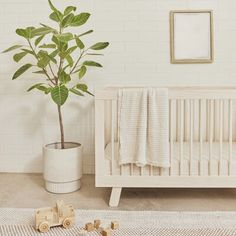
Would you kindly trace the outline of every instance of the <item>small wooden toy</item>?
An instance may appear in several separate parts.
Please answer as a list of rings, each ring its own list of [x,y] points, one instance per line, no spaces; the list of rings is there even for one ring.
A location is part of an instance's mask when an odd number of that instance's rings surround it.
[[[94,226],[97,230],[101,224],[101,220],[94,220]]]
[[[119,227],[119,222],[117,221],[112,221],[111,224],[111,229],[114,230],[118,229]]]
[[[111,231],[108,227],[107,229],[103,229],[102,233],[101,231],[102,236],[111,236]]]
[[[94,231],[94,225],[90,222],[85,224],[85,229],[89,232]]]
[[[71,205],[67,205],[62,201],[56,201],[56,207],[51,207],[41,208],[36,210],[35,218],[36,230],[38,230],[41,232],[48,232],[50,228],[50,227],[63,225],[62,226],[65,228],[69,228],[73,226],[75,221],[75,213],[74,209]]]
[[[107,225],[107,222],[101,222],[101,223],[98,228],[99,229],[97,229],[100,234],[101,234],[104,229],[109,229],[110,228],[110,224],[108,223]]]

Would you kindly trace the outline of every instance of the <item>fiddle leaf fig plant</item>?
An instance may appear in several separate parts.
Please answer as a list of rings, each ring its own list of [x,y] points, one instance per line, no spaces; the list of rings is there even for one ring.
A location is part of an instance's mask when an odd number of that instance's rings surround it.
[[[31,86],[27,91],[38,90],[46,95],[50,95],[53,101],[57,106],[61,137],[61,148],[65,149],[64,131],[61,107],[65,104],[69,95],[71,93],[77,96],[84,96],[85,93],[91,95],[86,84],[82,82],[88,67],[102,67],[102,65],[95,61],[85,58],[89,56],[89,58],[104,55],[96,52],[106,48],[110,44],[107,42],[98,42],[91,46],[86,47],[83,41],[83,36],[90,34],[94,31],[92,29],[85,32],[76,34],[72,33],[69,29],[82,26],[88,21],[90,14],[86,12],[84,12],[77,14],[75,6],[68,6],[62,11],[59,10],[48,0],[49,5],[52,11],[49,17],[52,21],[56,22],[57,28],[40,23],[40,27],[34,27],[20,28],[16,30],[16,34],[24,38],[27,44],[15,45],[2,52],[5,53],[15,50],[19,50],[13,57],[14,62],[19,62],[27,56],[32,57],[32,62],[23,65],[15,72],[12,78],[14,80],[23,75],[27,71],[31,69],[33,73],[42,75],[42,83],[37,83]],[[74,78],[72,82],[72,77]]]

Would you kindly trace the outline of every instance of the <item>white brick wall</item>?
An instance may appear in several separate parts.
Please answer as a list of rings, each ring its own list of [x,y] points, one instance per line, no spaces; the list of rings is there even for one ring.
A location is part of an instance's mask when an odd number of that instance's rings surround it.
[[[86,27],[82,27],[81,30],[92,28],[96,31],[92,37],[87,37],[88,44],[98,41],[108,41],[112,44],[106,51],[106,56],[99,60],[105,65],[103,70],[91,69],[86,79],[92,90],[101,88],[108,84],[145,85],[236,85],[236,0],[230,0],[107,0],[70,0],[70,5],[78,5],[80,10],[92,12],[92,16]],[[25,92],[32,82],[40,79],[40,77],[29,73],[13,82],[9,79],[18,66],[11,59],[11,55],[0,54],[0,61],[0,171],[15,172],[40,172],[42,168],[41,148],[43,144],[57,140],[59,134],[55,105],[49,102],[49,98],[35,92],[29,94]],[[215,64],[189,65],[173,65],[169,63],[169,11],[177,9],[214,9]],[[46,0],[0,0],[0,28],[1,32],[0,41],[0,51],[11,45],[22,41],[14,32],[16,28],[34,25],[40,22],[48,23],[47,17],[50,11]],[[70,102],[63,108],[66,132],[66,139],[83,143],[85,155],[84,168],[86,172],[92,172],[94,168],[94,122],[93,99],[88,97],[79,100],[71,96]],[[62,9],[68,1],[60,0],[54,0],[55,5]]]

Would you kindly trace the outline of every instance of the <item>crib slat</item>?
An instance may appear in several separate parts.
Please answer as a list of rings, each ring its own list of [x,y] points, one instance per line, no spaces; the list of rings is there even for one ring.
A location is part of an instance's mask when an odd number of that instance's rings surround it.
[[[223,134],[223,113],[222,115],[223,109],[223,102],[221,99],[219,102],[219,146],[220,144],[219,153],[219,165],[218,167],[219,171],[219,175],[221,175],[222,161],[222,150]]]
[[[140,176],[143,176],[143,167],[140,167]]]
[[[173,114],[172,113],[172,100],[170,100],[169,103],[169,129],[170,135],[169,133],[170,141],[170,163],[169,174],[171,177],[172,173],[172,166],[173,160],[172,161],[173,156],[172,158],[173,152],[173,138],[172,119]]]
[[[134,164],[132,162],[130,165],[130,176],[132,176],[134,171]]]
[[[215,102],[215,108],[214,123],[214,134],[215,132],[214,139],[215,141],[219,142],[220,132],[219,128],[220,120],[220,102],[222,102],[222,115],[223,113],[223,109],[224,105],[223,100],[219,99],[218,98]],[[224,140],[223,137],[224,137],[222,132],[222,140]],[[223,122],[222,123],[223,125]],[[223,129],[222,130],[223,132]]]
[[[194,120],[193,113],[193,100],[190,100],[190,151],[189,155],[190,153],[189,166],[189,175],[192,175],[192,162],[193,146],[193,118]]]
[[[208,164],[209,170],[209,175],[212,175],[212,169],[211,171],[212,163],[212,149],[213,133],[213,106],[214,104],[212,99],[210,100],[210,104],[209,111],[210,109],[209,120],[209,164],[208,162],[209,166]]]
[[[184,121],[183,116],[184,108],[183,110],[184,106],[184,101],[182,100],[180,100],[179,107],[179,109],[178,109],[180,113],[180,124],[179,128],[180,138],[179,136],[180,140],[179,139],[180,147],[180,159],[179,168],[179,172],[180,176],[182,174],[182,170],[183,156],[183,135]]]
[[[153,176],[153,166],[151,164],[149,167],[149,175],[152,176]]]
[[[190,100],[188,99],[184,99],[184,140],[185,142],[189,141],[190,137],[190,128],[189,130],[190,125],[190,121],[189,116],[191,107],[190,109]]]
[[[111,175],[113,175],[115,170],[115,157],[114,140],[114,132],[115,128],[114,130],[115,120],[115,114],[116,110],[115,109],[116,101],[114,100],[112,100],[111,105],[111,149],[112,153],[111,162]]]
[[[202,129],[203,131],[202,116],[203,102],[204,101],[200,99],[199,102],[199,139],[200,143],[199,156],[199,165],[198,163],[199,169],[199,175],[201,176],[203,174],[202,169],[202,148],[203,136]]]
[[[209,141],[209,109],[210,111],[209,106],[209,99],[207,99],[206,102],[206,140]]]
[[[179,141],[179,116],[180,112],[179,110],[180,104],[179,106],[180,102],[179,100],[175,100],[176,115],[175,123],[176,121],[175,130],[175,136],[176,134],[175,140],[178,141]]]
[[[228,133],[229,135],[229,152],[228,167],[228,175],[231,175],[231,169],[232,153],[232,134],[233,136],[232,131],[233,133],[232,126],[232,104],[233,102],[230,98],[229,103],[229,129]]]

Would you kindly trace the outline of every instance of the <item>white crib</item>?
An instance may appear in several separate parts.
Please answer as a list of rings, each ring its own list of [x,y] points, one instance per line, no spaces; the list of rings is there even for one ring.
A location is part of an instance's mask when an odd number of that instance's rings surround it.
[[[95,111],[96,177],[96,187],[112,187],[112,189],[109,206],[118,206],[122,187],[173,188],[209,188],[213,187],[222,188],[236,188],[236,132],[232,132],[236,129],[236,121],[235,117],[236,109],[235,101],[236,97],[236,89],[228,87],[223,88],[203,87],[169,87],[169,135],[170,157],[171,167],[167,169],[163,169],[151,166],[139,167],[132,164],[119,166],[117,162],[118,155],[117,114],[117,104],[118,88],[107,88],[96,93],[95,100]]]

